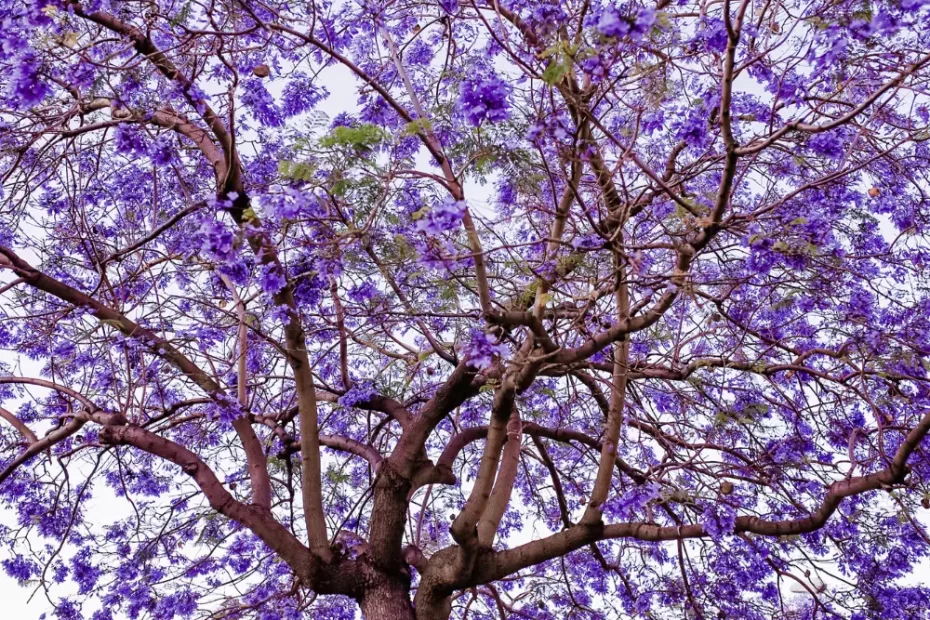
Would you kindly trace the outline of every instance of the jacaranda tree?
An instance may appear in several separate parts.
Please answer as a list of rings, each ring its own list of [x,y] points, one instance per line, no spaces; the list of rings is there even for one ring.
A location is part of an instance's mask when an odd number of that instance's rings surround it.
[[[930,14],[922,0],[537,1],[533,0],[2,0],[0,275],[0,495],[10,517],[1,533],[4,572],[47,596],[57,619],[206,618],[424,620],[455,618],[927,618],[930,588],[905,579],[930,549],[924,524],[930,502],[930,278]]]

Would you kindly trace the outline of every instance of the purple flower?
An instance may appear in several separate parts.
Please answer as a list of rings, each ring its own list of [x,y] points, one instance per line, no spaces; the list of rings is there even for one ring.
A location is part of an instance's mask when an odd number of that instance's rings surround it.
[[[164,135],[153,144],[149,154],[154,164],[158,166],[168,166],[175,162],[177,158],[177,153],[172,142],[171,135]]]
[[[717,52],[722,52],[726,49],[728,42],[728,35],[725,23],[719,19],[710,18],[702,21],[697,31],[696,40],[702,43],[708,51]]]
[[[242,407],[238,401],[222,393],[215,396],[216,402],[210,405],[208,409],[208,418],[213,419],[217,418],[223,423],[228,424],[245,414]]]
[[[14,62],[14,66],[8,88],[7,98],[19,109],[27,109],[41,103],[51,93],[50,89],[44,81],[40,79],[39,70],[39,61],[33,53],[26,53]]]
[[[243,82],[243,91],[241,97],[241,101],[250,111],[256,120],[264,126],[275,127],[283,126],[284,122],[280,111],[277,107],[272,96],[267,90],[260,79],[248,79]]]
[[[295,73],[284,89],[281,100],[282,111],[286,117],[295,116],[311,110],[329,94],[325,87],[317,87],[313,79],[301,73]]]
[[[656,21],[656,13],[654,9],[648,8],[641,9],[633,16],[623,16],[617,8],[610,7],[601,14],[595,25],[596,30],[604,37],[619,39],[629,35],[632,40],[638,40],[650,32]]]
[[[72,560],[72,574],[75,581],[79,586],[79,594],[85,595],[92,591],[97,584],[103,573],[100,568],[93,564],[91,560],[93,551],[89,548],[84,547]]]
[[[457,227],[463,216],[467,205],[464,201],[455,201],[451,196],[446,196],[443,200],[434,206],[417,220],[416,225],[417,230],[424,232],[429,235],[434,236],[444,232],[452,230]]]
[[[653,8],[643,8],[636,15],[631,25],[630,32],[630,38],[636,41],[649,34],[656,22],[657,17],[656,12]]]
[[[458,0],[439,0],[439,5],[447,14],[451,15],[457,13],[459,9],[459,5]]]
[[[651,483],[645,485],[635,486],[629,490],[619,499],[619,503],[617,509],[617,515],[620,519],[627,520],[631,520],[636,518],[638,513],[642,510],[652,501],[661,497],[661,489],[659,485],[655,483]]]
[[[198,598],[192,591],[184,589],[171,594],[160,599],[157,603],[152,616],[154,620],[172,620],[177,617],[184,618],[190,618],[197,610],[197,604]]]
[[[485,119],[491,122],[499,122],[507,119],[509,114],[507,99],[511,92],[510,86],[495,75],[485,78],[465,81],[462,85],[460,95],[459,106],[470,123],[478,127]]]
[[[567,18],[566,14],[560,6],[550,4],[537,3],[533,8],[532,12],[527,21],[539,35],[545,36],[556,31],[560,25],[564,23]]]
[[[709,133],[709,126],[705,111],[701,108],[697,108],[690,111],[687,116],[679,117],[671,123],[676,139],[684,141],[692,146],[700,146],[706,143]]]
[[[203,220],[199,232],[202,239],[201,248],[210,258],[220,263],[228,263],[233,261],[237,252],[237,237],[230,229],[213,218]]]
[[[82,620],[81,610],[79,605],[68,599],[63,599],[58,603],[55,615],[58,620]]]
[[[376,297],[379,293],[377,288],[372,282],[365,282],[348,290],[348,297],[357,303],[367,303]]]
[[[288,187],[280,194],[262,196],[260,201],[263,208],[268,217],[277,221],[298,219],[302,216],[315,215],[322,213],[322,208],[316,196],[309,191]]]
[[[814,134],[809,137],[806,144],[807,148],[814,153],[832,159],[838,159],[842,157],[845,151],[843,136],[839,132],[833,131]]]
[[[354,127],[357,123],[356,119],[349,112],[341,112],[335,116],[331,122],[330,129],[333,129],[337,127]]]
[[[930,3],[930,0],[901,0],[901,8],[905,10],[911,11],[915,11]]]
[[[599,33],[606,37],[622,38],[630,32],[630,25],[629,21],[622,17],[617,9],[613,8],[607,8],[601,15],[595,27]]]
[[[811,47],[810,57],[816,62],[816,66],[821,69],[833,65],[844,56],[849,44],[848,39],[840,31],[838,27],[833,27],[821,38],[820,45]],[[821,53],[820,49],[821,45],[824,49]]]
[[[114,133],[115,146],[118,152],[127,155],[145,155],[148,151],[148,146],[141,130],[134,124],[123,123],[118,125]]]
[[[69,84],[77,88],[90,89],[93,85],[95,77],[95,69],[91,64],[80,62],[70,68],[68,75]]]
[[[260,285],[263,291],[267,294],[273,296],[280,292],[286,286],[287,282],[286,278],[277,265],[270,264],[263,267],[259,279]]]
[[[492,343],[488,338],[488,334],[485,331],[473,328],[470,332],[470,341],[461,348],[462,355],[467,363],[471,366],[478,369],[484,369],[490,366],[495,356],[505,357],[508,353],[507,349],[504,345]]]
[[[5,571],[9,576],[20,582],[26,582],[39,572],[38,566],[33,562],[21,556],[16,556],[11,559],[4,560],[2,564]]]
[[[339,404],[345,407],[353,407],[360,403],[366,402],[379,394],[371,383],[355,383],[349,390],[338,399]]]
[[[727,535],[732,534],[735,530],[736,514],[732,507],[722,504],[708,504],[705,508],[701,516],[700,523],[713,540],[718,540]]]

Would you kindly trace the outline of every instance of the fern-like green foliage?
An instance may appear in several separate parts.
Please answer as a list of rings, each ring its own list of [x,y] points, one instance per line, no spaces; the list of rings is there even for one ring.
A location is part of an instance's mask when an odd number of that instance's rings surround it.
[[[320,140],[320,145],[324,147],[351,146],[360,149],[368,149],[387,140],[389,136],[383,129],[375,125],[365,123],[354,127],[344,126],[335,127],[331,132]]]

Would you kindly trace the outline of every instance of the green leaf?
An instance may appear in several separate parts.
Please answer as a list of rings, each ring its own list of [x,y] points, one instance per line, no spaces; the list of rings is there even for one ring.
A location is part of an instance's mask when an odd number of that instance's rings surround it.
[[[298,162],[286,160],[282,160],[278,162],[278,171],[281,176],[285,178],[302,181],[308,181],[312,180],[317,168],[315,164],[311,163]]]
[[[543,81],[550,85],[555,85],[565,77],[571,69],[571,60],[564,54],[560,54],[552,58],[542,75]]]
[[[330,134],[321,138],[320,143],[323,147],[344,146],[352,146],[356,148],[369,148],[387,140],[388,136],[382,128],[372,124],[365,123],[354,127],[340,126],[333,129]]]
[[[421,133],[428,133],[432,128],[432,124],[430,120],[426,118],[421,119],[417,119],[405,125],[401,135],[408,136],[412,136]]]

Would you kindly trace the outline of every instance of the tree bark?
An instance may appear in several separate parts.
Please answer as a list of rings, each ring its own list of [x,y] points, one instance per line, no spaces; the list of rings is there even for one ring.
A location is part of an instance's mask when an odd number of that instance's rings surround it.
[[[385,581],[371,584],[366,588],[365,595],[359,602],[362,613],[365,620],[415,620],[415,613],[410,598],[409,586],[405,585],[402,580],[394,581],[385,579]]]

